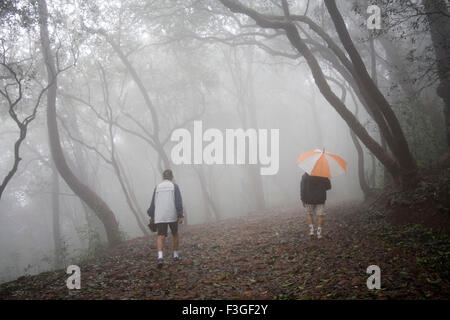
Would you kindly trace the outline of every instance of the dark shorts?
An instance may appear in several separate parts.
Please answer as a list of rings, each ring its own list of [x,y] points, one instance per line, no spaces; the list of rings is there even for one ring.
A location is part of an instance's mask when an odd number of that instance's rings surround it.
[[[176,235],[178,232],[178,222],[176,221],[177,222],[165,223],[158,223],[156,224],[157,232],[158,235],[162,235],[167,236],[168,228],[169,225],[172,235]]]

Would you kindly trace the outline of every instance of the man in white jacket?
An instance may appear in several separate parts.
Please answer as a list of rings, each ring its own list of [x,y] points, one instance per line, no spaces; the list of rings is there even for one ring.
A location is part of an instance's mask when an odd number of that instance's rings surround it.
[[[170,227],[173,238],[173,255],[174,261],[178,261],[180,259],[178,250],[179,248],[178,224],[183,223],[183,210],[181,194],[178,185],[172,182],[173,178],[172,170],[168,169],[163,172],[163,181],[156,186],[154,190],[151,205],[147,212],[151,220],[153,220],[157,229],[157,245],[158,255],[157,264],[158,268],[161,268],[163,264],[163,250],[164,240],[167,235],[168,227]]]

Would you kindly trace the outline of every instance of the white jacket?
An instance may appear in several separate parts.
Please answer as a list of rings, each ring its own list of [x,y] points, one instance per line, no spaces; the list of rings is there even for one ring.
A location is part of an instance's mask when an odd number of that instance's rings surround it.
[[[154,223],[165,223],[176,222],[180,216],[181,218],[183,213],[182,206],[181,194],[178,187],[178,186],[169,180],[164,180],[157,185],[154,191],[152,201],[148,214],[154,219]]]

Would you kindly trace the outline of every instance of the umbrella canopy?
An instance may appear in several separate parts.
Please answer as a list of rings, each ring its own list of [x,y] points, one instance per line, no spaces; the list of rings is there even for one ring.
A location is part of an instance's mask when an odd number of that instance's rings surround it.
[[[317,150],[305,152],[299,155],[297,161],[297,165],[304,170],[311,176],[317,176],[329,178],[342,174],[346,172],[346,162],[340,157],[336,155],[326,152],[323,150],[315,149]]]

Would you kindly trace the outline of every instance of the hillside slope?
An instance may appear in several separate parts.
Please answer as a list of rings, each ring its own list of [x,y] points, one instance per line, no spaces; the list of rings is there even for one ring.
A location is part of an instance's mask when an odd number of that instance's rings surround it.
[[[376,209],[368,210],[365,206],[348,203],[328,209],[325,229],[326,237],[320,240],[309,238],[303,209],[288,210],[203,225],[181,227],[181,252],[184,260],[176,263],[168,259],[163,269],[157,270],[155,260],[155,235],[139,238],[126,242],[92,261],[81,264],[81,290],[68,290],[66,286],[67,275],[64,270],[23,277],[0,286],[0,299],[355,299],[436,299],[449,297],[449,238],[447,234],[439,233],[414,225],[393,226],[386,221],[385,214]],[[381,268],[381,290],[368,290],[366,268],[374,264]],[[170,237],[167,242],[166,257],[170,256]]]

